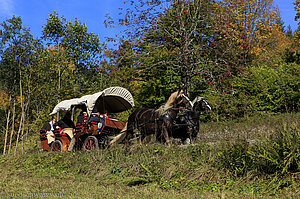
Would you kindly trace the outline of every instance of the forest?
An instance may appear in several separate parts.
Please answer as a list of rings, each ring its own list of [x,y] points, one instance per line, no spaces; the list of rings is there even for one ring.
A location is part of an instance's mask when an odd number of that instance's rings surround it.
[[[0,152],[5,155],[25,154],[32,149],[30,140],[37,135],[43,123],[49,119],[49,114],[55,105],[60,101],[94,93],[112,86],[120,86],[129,90],[133,95],[135,102],[135,109],[140,107],[157,108],[166,101],[172,92],[182,88],[192,100],[197,96],[205,97],[212,107],[210,115],[202,115],[200,119],[202,123],[215,122],[223,123],[242,120],[244,118],[263,117],[285,114],[295,114],[299,112],[300,36],[300,26],[294,31],[281,20],[280,13],[272,0],[147,0],[125,1],[124,5],[127,9],[119,8],[119,18],[113,18],[108,14],[104,22],[107,28],[122,27],[120,33],[101,42],[99,36],[88,31],[88,27],[78,19],[68,19],[56,12],[51,13],[41,30],[41,37],[35,38],[30,32],[30,27],[23,26],[22,16],[15,16],[0,23]],[[296,22],[300,17],[300,0],[295,0]],[[128,115],[125,113],[118,118],[126,123]],[[107,42],[115,43],[114,49],[109,48]],[[299,128],[294,131],[299,136]],[[193,154],[192,150],[183,153]],[[297,159],[299,165],[299,153]],[[299,168],[294,170],[299,172]]]

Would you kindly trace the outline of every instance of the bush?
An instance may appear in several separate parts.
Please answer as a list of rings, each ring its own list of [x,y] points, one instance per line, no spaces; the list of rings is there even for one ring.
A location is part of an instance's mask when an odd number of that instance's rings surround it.
[[[249,151],[248,147],[249,147],[247,142],[245,141],[236,141],[238,142],[223,144],[220,149],[217,149],[216,155],[216,159],[214,165],[216,168],[220,169],[224,168],[228,170],[235,176],[240,176],[244,175],[252,164],[251,159],[248,152]]]
[[[276,131],[269,137],[267,137],[256,143],[251,146],[245,141],[238,141],[234,143],[224,144],[219,148],[216,151],[214,166],[218,169],[222,169],[223,168],[231,172],[235,176],[241,176],[245,175],[248,171],[254,171],[259,175],[271,174],[275,174],[281,176],[286,175],[290,173],[296,173],[300,171],[300,131],[295,127],[285,127],[284,129]]]
[[[274,174],[285,175],[289,173],[295,173],[300,171],[300,131],[295,127],[285,127],[284,129],[276,132],[269,138],[267,138],[260,143],[255,146],[253,150],[249,152],[251,155],[253,162],[253,166],[261,172],[268,174]]]
[[[206,94],[206,96],[214,110],[211,114],[214,120],[219,120],[234,119],[245,116],[251,115],[255,115],[263,113],[274,113],[297,112],[299,108],[300,99],[298,75],[300,72],[300,66],[294,63],[290,64],[283,63],[276,66],[261,66],[249,68],[247,72],[241,73],[236,77],[230,81],[227,90],[224,87],[223,95]]]
[[[248,98],[248,102],[246,105],[250,108],[252,112],[267,112],[271,113],[284,112],[297,112],[299,105],[299,84],[297,80],[299,72],[299,65],[295,64],[282,64],[273,67],[267,66],[262,66],[251,68],[251,72],[247,76],[240,79],[240,84],[239,89],[244,91],[240,93],[240,98],[244,97]]]

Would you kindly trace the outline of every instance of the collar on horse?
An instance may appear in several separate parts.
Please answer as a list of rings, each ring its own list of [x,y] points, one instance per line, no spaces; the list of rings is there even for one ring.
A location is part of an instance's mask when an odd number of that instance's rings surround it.
[[[168,111],[166,114],[162,115],[162,119],[164,120],[164,119],[169,121],[174,124],[175,124],[176,120],[175,122],[175,118],[172,117],[169,113]]]
[[[176,123],[175,119],[177,118],[173,118],[170,114],[171,111],[177,111],[181,109],[180,107],[175,107],[167,109],[166,113],[160,116],[162,117],[160,117],[162,120],[165,119],[169,121],[174,124]]]

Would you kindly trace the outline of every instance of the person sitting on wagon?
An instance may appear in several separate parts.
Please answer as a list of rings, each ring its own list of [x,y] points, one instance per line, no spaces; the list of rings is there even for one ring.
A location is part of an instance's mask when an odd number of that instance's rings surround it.
[[[74,135],[73,133],[75,126],[72,120],[71,119],[71,113],[69,112],[67,112],[64,117],[64,118],[60,120],[55,124],[61,128],[61,133],[64,133],[68,135],[70,139],[72,139]]]
[[[53,132],[54,130],[55,118],[52,116],[49,122],[45,122],[42,128],[42,129],[46,131],[46,135],[49,147],[55,140],[55,136]]]
[[[81,111],[77,118],[77,121],[76,125],[82,125],[85,121],[86,116],[87,118],[87,113],[85,111]]]
[[[100,115],[99,111],[98,111],[96,106],[95,105],[92,111],[91,116],[91,117],[89,121],[89,122],[93,122],[97,123],[98,127],[96,131],[99,132],[100,132],[103,127],[104,127],[105,121],[105,117],[102,115]]]
[[[108,118],[106,110],[105,113],[100,115],[101,123],[100,129],[101,128],[103,128],[105,124],[105,119]],[[99,128],[99,125],[98,126]]]

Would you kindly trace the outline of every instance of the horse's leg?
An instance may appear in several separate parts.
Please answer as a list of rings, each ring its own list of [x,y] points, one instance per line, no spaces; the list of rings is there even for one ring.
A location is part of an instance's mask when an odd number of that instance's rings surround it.
[[[189,124],[186,128],[187,133],[185,137],[185,139],[183,143],[184,145],[188,145],[192,143],[193,131],[194,131],[193,126]]]
[[[163,138],[164,138],[167,145],[169,146],[170,145],[170,141],[169,137],[168,133],[169,134],[168,130],[168,126],[164,123],[163,122],[162,128],[162,132]]]
[[[196,142],[199,130],[199,124],[197,124],[197,126],[192,129],[192,138],[193,144]]]
[[[141,133],[141,137],[139,142],[141,146],[144,142],[144,140],[146,136],[145,137],[146,133],[147,132],[143,131]]]
[[[189,129],[186,125],[185,127],[181,129],[181,133],[180,137],[181,141],[181,144],[185,145],[186,141],[189,136]]]
[[[128,144],[129,140],[129,136],[127,135],[129,135],[129,131],[127,130],[124,140],[124,147],[126,148]]]
[[[129,140],[132,135],[133,135],[134,131],[134,125],[133,123],[135,122],[129,121],[128,120],[127,126],[126,135],[124,139],[124,147],[126,148],[128,144],[129,146]]]
[[[158,127],[160,127],[159,124],[159,120],[155,119],[154,120],[154,133],[156,142],[161,142],[160,138],[161,134],[161,129]]]

